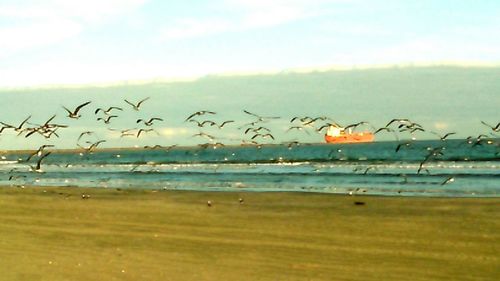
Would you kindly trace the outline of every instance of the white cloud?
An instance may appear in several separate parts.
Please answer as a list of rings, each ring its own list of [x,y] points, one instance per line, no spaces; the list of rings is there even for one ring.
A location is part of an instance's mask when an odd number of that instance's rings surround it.
[[[384,59],[384,62],[402,62],[400,61],[415,62],[442,61],[478,61],[485,57],[500,57],[500,52],[498,48],[485,46],[486,45],[474,41],[470,42],[465,38],[448,38],[448,40],[432,37],[420,38],[403,42],[384,49],[377,52],[378,56]],[[373,56],[376,57],[375,53]]]
[[[0,43],[0,58],[10,55],[12,53],[26,49],[48,45],[59,42],[65,39],[73,36],[79,33],[82,29],[81,24],[73,21],[62,19],[57,19],[55,20],[47,21],[42,23],[25,25],[26,26],[17,26],[6,28],[0,28],[0,38],[2,38],[2,43]]]
[[[176,21],[172,27],[164,28],[161,32],[161,37],[167,40],[172,39],[176,39],[194,37],[204,36],[216,33],[224,32],[230,30],[232,26],[229,22],[217,19],[208,19],[202,20],[187,18]]]
[[[145,3],[147,0],[97,0],[77,1],[55,0],[43,1],[43,5],[38,1],[28,1],[20,3],[12,2],[15,4],[0,4],[0,17],[4,18],[40,21],[44,21],[64,18],[77,21],[90,22],[98,22],[106,19],[112,16],[125,13],[134,9]]]
[[[322,14],[321,5],[324,3],[333,1],[318,0],[314,1],[296,0],[290,0],[286,1],[282,0],[267,1],[261,0],[225,0],[224,10],[228,13],[226,17],[201,19],[189,18],[178,19],[162,29],[160,33],[160,38],[167,40],[189,38],[205,36],[225,32],[243,31],[250,29],[275,26]]]
[[[14,53],[27,49],[40,47],[57,43],[69,38],[77,35],[84,30],[87,25],[101,23],[110,19],[111,17],[126,13],[142,5],[147,0],[97,0],[77,1],[49,0],[42,3],[38,1],[10,2],[0,4],[0,18],[9,24],[0,24],[0,57],[6,57]]]

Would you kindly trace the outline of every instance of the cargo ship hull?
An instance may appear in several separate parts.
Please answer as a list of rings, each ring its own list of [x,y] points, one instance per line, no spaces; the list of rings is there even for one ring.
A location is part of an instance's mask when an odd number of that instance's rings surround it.
[[[374,141],[374,137],[373,133],[369,132],[364,132],[360,133],[342,134],[341,135],[333,136],[326,134],[325,137],[325,141],[328,143],[355,143],[372,142]]]

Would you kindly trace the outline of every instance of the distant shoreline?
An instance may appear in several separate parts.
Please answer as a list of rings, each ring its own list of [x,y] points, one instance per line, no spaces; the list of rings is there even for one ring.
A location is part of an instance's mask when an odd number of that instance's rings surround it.
[[[386,143],[400,143],[406,140],[384,140],[382,141],[377,141],[361,143],[327,143],[323,142],[294,144],[294,146],[303,146],[314,145],[325,146],[340,147],[360,145],[364,145]],[[94,150],[91,152],[99,152],[130,151],[137,151],[162,150],[169,146],[154,148],[137,147],[131,146],[133,147],[122,147],[100,148]],[[272,147],[289,145],[286,143],[276,143],[254,144],[248,143],[250,144],[229,144],[218,147],[220,148],[255,147],[259,146]],[[48,148],[44,150],[59,153],[76,153],[85,152],[85,149],[79,148],[70,148],[52,149]],[[18,150],[15,149],[11,150],[0,150],[0,153],[10,154],[23,153],[28,153],[36,151],[36,149],[22,149]],[[200,145],[176,145],[176,146],[168,149],[175,150],[181,150],[200,149]],[[415,140],[414,142],[428,142],[437,141],[437,139],[423,139],[419,140]],[[490,138],[483,138],[483,140],[500,140],[500,138],[488,137]],[[454,139],[450,138],[449,140],[458,141],[467,141],[467,139]]]
[[[308,74],[318,72],[336,72],[359,71],[391,69],[428,68],[441,68],[445,67],[456,68],[500,68],[500,62],[495,63],[477,62],[463,62],[441,61],[435,62],[424,62],[420,63],[412,62],[406,62],[391,64],[371,64],[349,65],[334,65],[306,67],[296,67],[288,69],[281,69],[254,71],[245,71],[210,73],[203,75],[179,77],[164,77],[138,80],[130,79],[125,79],[117,81],[103,82],[69,83],[61,83],[43,84],[24,86],[0,86],[0,93],[3,91],[20,91],[58,89],[71,89],[100,88],[143,85],[159,83],[160,84],[185,83],[194,82],[201,79],[210,78],[250,77],[255,76],[267,76],[285,74]]]

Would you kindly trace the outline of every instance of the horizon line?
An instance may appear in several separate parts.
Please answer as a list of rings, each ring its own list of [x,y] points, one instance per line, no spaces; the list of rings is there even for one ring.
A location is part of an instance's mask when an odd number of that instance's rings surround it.
[[[155,83],[162,83],[193,82],[208,77],[233,77],[286,74],[304,74],[316,72],[343,71],[353,71],[377,69],[404,68],[444,67],[471,68],[495,68],[500,67],[500,62],[448,61],[437,61],[433,62],[412,62],[376,64],[356,64],[313,66],[297,67],[282,69],[256,70],[240,71],[231,71],[190,76],[168,77],[160,77],[136,80],[134,79],[105,82],[71,83],[61,83],[43,84],[23,86],[0,86],[0,91],[12,90],[17,91],[41,89],[39,90],[54,89],[70,89],[93,88],[101,88],[131,85],[143,85]]]

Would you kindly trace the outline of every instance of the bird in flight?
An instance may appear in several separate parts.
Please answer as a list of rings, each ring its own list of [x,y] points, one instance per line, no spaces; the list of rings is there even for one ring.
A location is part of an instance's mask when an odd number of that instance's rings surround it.
[[[158,132],[155,132],[157,131],[151,128],[149,129],[139,129],[136,135],[136,138],[139,138],[142,133],[154,132],[159,135]]]
[[[97,118],[97,121],[102,121],[106,124],[109,124],[112,118],[115,118],[119,116],[114,115],[110,115],[105,118],[100,118],[102,117]]]
[[[448,177],[446,180],[441,183],[441,185],[443,185],[451,183],[455,181],[455,178],[453,177]]]
[[[269,133],[265,134],[262,134],[258,133],[256,134],[251,138],[252,140],[260,136],[262,138],[270,138],[274,140],[275,139],[273,135]]]
[[[152,126],[154,121],[163,121],[163,119],[162,118],[154,117],[148,120],[140,119],[137,120],[136,123],[140,123],[140,122],[144,123],[144,125],[148,126]]]
[[[257,115],[259,114],[252,113],[246,110],[243,110],[243,112],[249,115],[256,117],[259,120],[256,122],[261,122],[268,121],[265,119],[278,119],[281,117],[277,117],[267,116],[268,117]]]
[[[95,110],[95,114],[97,114],[101,111],[106,115],[110,115],[111,110],[115,109],[116,110],[123,111],[123,109],[119,107],[112,106],[110,107],[106,110],[105,110],[102,108],[98,108]]]
[[[190,120],[192,118],[196,116],[199,116],[207,114],[212,114],[212,115],[216,114],[216,112],[205,110],[201,110],[203,111],[198,111],[192,114],[188,117],[186,118],[184,122],[186,122]]]
[[[41,173],[43,172],[41,168],[41,163],[43,159],[47,157],[47,156],[51,154],[51,152],[47,152],[47,153],[41,156],[37,162],[37,163],[35,167],[31,166],[30,166],[32,171],[36,172]]]
[[[81,133],[78,138],[77,141],[80,141],[81,138],[86,135],[90,135],[94,133],[93,131],[85,131]]]
[[[125,99],[124,101],[133,107],[134,110],[139,111],[141,104],[150,98],[151,97],[148,97],[144,99],[139,101],[140,102],[134,103],[133,103]]]
[[[78,106],[72,111],[67,108],[63,106],[63,107],[67,112],[68,113],[68,117],[73,119],[77,119],[81,117],[82,116],[78,114],[81,109],[87,105],[91,103],[91,101],[88,101]]]
[[[40,157],[42,154],[45,148],[50,147],[54,147],[54,145],[43,145],[39,147],[38,150],[28,156],[28,158],[24,161],[29,162],[32,157],[36,156]]]
[[[451,136],[452,135],[456,134],[456,132],[453,132],[447,133],[443,136],[439,135],[438,133],[432,132],[430,132],[436,135],[443,141],[445,141],[447,137]]]
[[[496,123],[496,126],[492,126],[488,124],[483,121],[481,121],[481,123],[492,129],[495,132],[500,132],[500,121],[497,125]]]
[[[13,126],[2,122],[0,122],[3,126],[2,129],[3,132],[3,129],[7,128],[11,128],[18,132],[21,132],[22,130],[23,125],[31,118],[31,115],[29,116],[23,121],[22,121],[20,125],[16,127],[17,126]]]
[[[86,150],[87,153],[89,153],[96,149],[99,144],[106,142],[106,140],[100,140],[96,142],[91,144],[90,146],[86,148],[81,146],[77,144],[80,147],[85,150]]]

